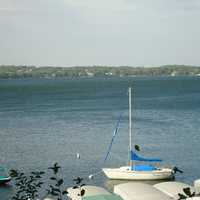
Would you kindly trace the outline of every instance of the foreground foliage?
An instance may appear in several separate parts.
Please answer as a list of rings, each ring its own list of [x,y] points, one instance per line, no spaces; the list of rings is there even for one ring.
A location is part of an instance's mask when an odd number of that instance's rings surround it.
[[[12,198],[14,200],[34,200],[39,197],[38,193],[43,183],[41,180],[42,176],[45,173],[41,171],[31,172],[30,175],[26,175],[26,174],[17,170],[11,170],[10,173],[11,177],[14,179],[15,183],[16,189],[15,193]]]
[[[48,168],[53,174],[48,178],[47,183],[44,181],[44,176],[45,172],[43,171],[33,171],[27,174],[21,171],[17,170],[10,170],[10,175],[12,178],[14,182],[15,186],[15,191],[13,197],[12,195],[12,200],[41,200],[45,198],[46,197],[51,196],[56,200],[66,200],[67,198],[67,192],[65,187],[64,189],[64,181],[61,176],[60,171],[61,167],[56,162],[53,166]],[[80,192],[79,196],[83,196],[85,192],[83,188],[81,187],[85,184],[82,184],[83,178],[77,177],[79,178],[74,179],[75,183],[74,189],[79,188]]]

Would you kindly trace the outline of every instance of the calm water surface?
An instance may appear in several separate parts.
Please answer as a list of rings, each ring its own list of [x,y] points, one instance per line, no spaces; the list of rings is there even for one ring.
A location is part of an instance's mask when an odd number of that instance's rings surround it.
[[[176,179],[189,183],[200,177],[199,162],[200,164],[200,94],[200,78],[196,77],[186,77],[136,78],[132,78],[96,78],[62,79],[49,80],[45,79],[11,80],[0,80],[0,157],[1,163],[5,164],[8,168],[15,168],[27,171],[36,170],[45,170],[56,161],[62,166],[62,172],[66,185],[71,185],[73,177],[80,176],[86,177],[89,175],[100,171],[102,164],[105,155],[117,121],[121,112],[123,116],[118,135],[114,143],[112,151],[108,160],[106,166],[116,166],[124,165],[127,161],[128,139],[128,102],[127,89],[130,84],[134,90],[133,97],[133,142],[139,144],[145,156],[151,156],[160,157],[164,159],[163,165],[172,166],[177,166],[183,170],[184,174],[178,175]],[[13,186],[0,187],[0,195],[1,199],[7,200],[12,192]],[[98,174],[90,183],[104,186],[108,184],[103,174]],[[76,159],[76,153],[80,153],[81,159]]]

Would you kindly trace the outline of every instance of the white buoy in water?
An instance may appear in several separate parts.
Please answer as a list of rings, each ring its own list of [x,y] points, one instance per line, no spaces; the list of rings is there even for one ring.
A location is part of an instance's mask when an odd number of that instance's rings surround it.
[[[94,176],[91,174],[88,176],[89,179],[93,179]]]
[[[194,181],[194,185],[195,191],[196,194],[200,194],[200,179],[198,179]]]
[[[78,160],[79,158],[80,160],[80,154],[78,152],[76,155]]]

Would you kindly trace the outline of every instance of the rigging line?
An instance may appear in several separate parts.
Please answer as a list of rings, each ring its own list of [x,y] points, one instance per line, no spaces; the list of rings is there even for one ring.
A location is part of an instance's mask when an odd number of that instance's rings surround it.
[[[103,162],[104,163],[105,163],[110,153],[110,151],[112,147],[113,141],[114,143],[114,138],[115,138],[118,131],[120,122],[122,117],[122,113],[121,113],[117,122],[115,130],[111,141],[109,147],[105,158]]]
[[[117,122],[116,127],[114,131],[113,136],[108,149],[106,156],[103,162],[104,165],[110,153],[112,147],[113,141],[114,143],[114,138],[115,138],[118,131],[120,122],[122,117],[122,113],[121,113]],[[98,171],[95,173],[89,175],[88,178],[89,179],[93,179],[93,177],[103,172],[102,171],[101,169],[100,171]]]
[[[121,123],[122,114],[122,112],[119,117],[114,131],[113,136],[108,149],[107,153],[105,157],[105,159],[104,159],[102,164],[104,165],[110,153],[112,147],[113,141],[114,143],[114,138],[115,138],[117,133],[119,129],[120,121]],[[94,176],[98,175],[98,174],[102,173],[102,170],[100,170],[94,173],[89,175],[88,178],[90,180],[94,178]]]

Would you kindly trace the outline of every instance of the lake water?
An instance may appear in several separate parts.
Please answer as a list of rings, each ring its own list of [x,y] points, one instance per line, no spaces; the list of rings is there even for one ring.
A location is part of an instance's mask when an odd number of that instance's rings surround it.
[[[113,145],[112,151],[105,166],[110,166],[117,167],[127,163],[128,153],[128,99],[127,90],[128,86],[133,86],[133,142],[140,145],[142,150],[141,154],[147,157],[160,157],[164,159],[163,165],[172,166],[177,166],[183,170],[184,174],[177,175],[177,179],[191,184],[194,179],[200,178],[200,172],[199,168],[200,156],[200,78],[196,77],[165,77],[157,78],[153,77],[149,78],[145,77],[133,77],[129,78],[90,78],[68,79],[54,79],[0,80],[0,157],[1,163],[5,164],[8,169],[13,168],[27,171],[36,170],[45,170],[55,162],[58,162],[62,167],[62,172],[66,185],[71,185],[74,177],[79,176],[86,177],[90,174],[99,172],[103,166],[103,161],[119,116],[122,114],[122,119],[117,137]],[[12,192],[13,186],[0,187],[0,196],[2,200],[7,200]],[[89,183],[103,186],[107,184],[104,174],[99,174]],[[76,153],[80,153],[81,159],[76,158]]]

